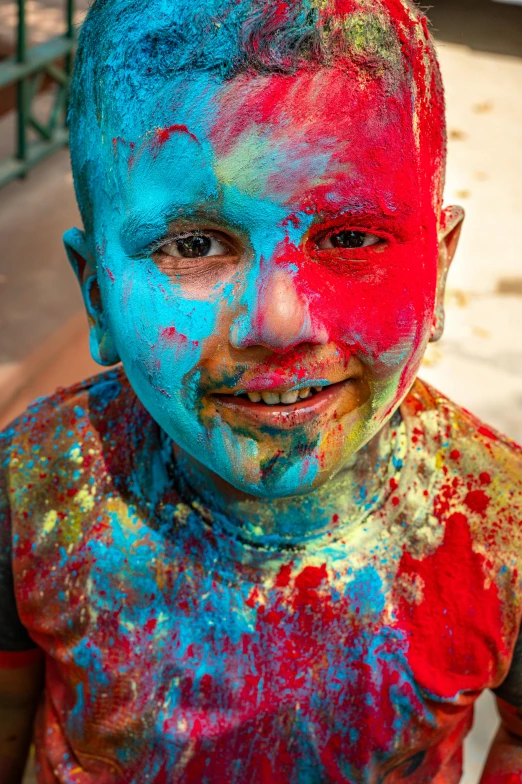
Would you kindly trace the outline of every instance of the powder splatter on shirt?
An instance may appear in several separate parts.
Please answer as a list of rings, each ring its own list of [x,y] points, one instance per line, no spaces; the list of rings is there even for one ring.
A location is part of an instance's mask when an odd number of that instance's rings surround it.
[[[38,781],[43,783],[95,784],[163,782],[319,784],[323,782],[459,782],[462,766],[462,742],[470,728],[474,701],[483,689],[499,687],[510,671],[522,613],[520,570],[522,556],[520,519],[522,455],[518,447],[418,380],[401,407],[386,491],[374,504],[366,504],[357,520],[343,518],[341,503],[328,531],[300,547],[273,549],[254,546],[234,535],[223,519],[195,499],[182,498],[173,481],[170,444],[136,398],[122,371],[111,371],[33,405],[0,439],[0,527],[14,580],[16,607],[0,608],[11,627],[0,640],[10,655],[35,643],[46,653],[47,687],[36,722]]]

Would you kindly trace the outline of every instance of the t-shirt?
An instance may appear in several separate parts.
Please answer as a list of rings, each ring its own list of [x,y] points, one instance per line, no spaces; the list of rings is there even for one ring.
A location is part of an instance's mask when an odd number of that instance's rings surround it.
[[[194,497],[182,497],[172,476],[172,444],[140,404],[121,370],[106,373],[36,403],[0,437],[0,527],[2,588],[0,647],[11,660],[36,644],[46,655],[46,688],[36,719],[37,778],[41,784],[146,784],[323,784],[327,782],[458,782],[462,771],[462,743],[472,724],[473,704],[484,688],[499,688],[503,700],[522,706],[520,659],[514,656],[522,615],[521,566],[521,449],[418,380],[393,419],[393,447],[382,495],[362,505],[357,519],[335,515],[331,529],[300,546],[263,548],[232,534],[223,517]]]

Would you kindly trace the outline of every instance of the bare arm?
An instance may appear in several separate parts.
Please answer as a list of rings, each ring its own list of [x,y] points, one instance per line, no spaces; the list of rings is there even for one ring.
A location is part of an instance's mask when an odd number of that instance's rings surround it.
[[[21,784],[32,736],[33,722],[36,709],[43,687],[43,657],[39,657],[33,663],[6,669],[0,668],[0,784]]]
[[[501,699],[497,699],[497,702],[502,724],[493,742],[481,780],[481,784],[520,784],[522,780],[522,709],[518,709],[509,705]]]

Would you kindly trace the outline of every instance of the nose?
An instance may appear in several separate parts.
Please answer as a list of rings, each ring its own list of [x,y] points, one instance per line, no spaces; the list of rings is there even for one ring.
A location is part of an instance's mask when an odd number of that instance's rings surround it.
[[[328,342],[328,335],[323,325],[311,317],[308,300],[297,290],[292,272],[278,266],[265,274],[261,281],[256,281],[253,301],[234,321],[231,332],[231,344],[236,348],[243,348],[260,345],[279,353],[283,353],[290,350],[300,343],[324,344]]]

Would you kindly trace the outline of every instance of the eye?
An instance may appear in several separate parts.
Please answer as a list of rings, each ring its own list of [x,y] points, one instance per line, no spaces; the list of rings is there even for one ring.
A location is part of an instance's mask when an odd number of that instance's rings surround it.
[[[158,249],[167,255],[176,258],[205,258],[215,256],[228,256],[232,254],[230,246],[220,239],[210,234],[204,234],[197,232],[181,234],[171,238]]]
[[[328,249],[356,249],[366,247],[380,243],[381,239],[374,235],[360,231],[348,230],[342,230],[342,231],[322,237],[317,244],[317,248],[321,250]]]

